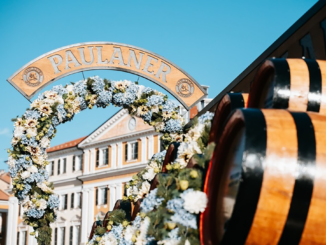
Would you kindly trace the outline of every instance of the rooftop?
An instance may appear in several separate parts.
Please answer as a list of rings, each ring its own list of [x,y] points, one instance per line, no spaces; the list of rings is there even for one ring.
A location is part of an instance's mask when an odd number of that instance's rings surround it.
[[[68,142],[66,142],[62,144],[54,146],[48,149],[47,148],[47,153],[53,152],[66,149],[71,148],[76,146],[83,140],[88,136],[85,136]]]

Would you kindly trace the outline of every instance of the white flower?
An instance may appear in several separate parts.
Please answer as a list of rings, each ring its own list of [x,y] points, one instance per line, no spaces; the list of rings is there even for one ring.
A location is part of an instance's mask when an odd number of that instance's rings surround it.
[[[155,113],[159,112],[159,108],[158,105],[154,105],[151,107],[151,111],[154,113]]]
[[[53,190],[49,187],[48,187],[46,183],[48,182],[43,182],[41,183],[37,183],[37,186],[45,192],[48,193],[53,193]]]
[[[185,245],[191,245],[188,239],[185,241]]]
[[[39,209],[43,210],[47,208],[47,201],[43,199],[41,199],[36,202],[38,205],[38,209]]]
[[[154,126],[155,128],[155,129],[160,131],[164,129],[165,125],[164,122],[157,122],[157,124],[156,122]]]
[[[42,101],[38,99],[37,99],[35,100],[34,100],[30,106],[31,110],[33,108],[39,109],[42,103]]]
[[[38,122],[37,120],[33,119],[27,119],[25,123],[25,126],[28,128],[35,128],[37,126]]]
[[[14,137],[18,138],[20,139],[22,135],[23,135],[26,129],[26,128],[22,126],[19,126],[15,128],[14,133]]]
[[[140,99],[141,97],[143,89],[144,91],[145,86],[141,85],[138,85],[139,88],[137,94],[137,98]]]
[[[44,99],[43,102],[43,104],[46,104],[52,106],[55,102],[55,100],[49,99]]]
[[[125,240],[129,241],[133,241],[132,240],[133,235],[135,235],[137,231],[136,227],[134,227],[129,225],[129,227],[128,225],[124,232],[124,236]]]
[[[68,92],[74,93],[73,88],[75,87],[72,85],[68,85],[66,88]]]
[[[30,176],[30,172],[26,171],[25,171],[21,174],[21,178],[24,179],[31,177]]]
[[[37,129],[35,128],[28,128],[27,131],[27,135],[31,135],[29,136],[34,137],[37,135]]]
[[[46,148],[50,146],[50,141],[48,137],[43,137],[40,142],[42,148]]]
[[[139,236],[138,236],[135,244],[138,245],[143,245],[144,242],[146,242],[146,238],[148,230],[150,223],[150,219],[148,217],[144,217],[146,218],[141,222],[140,231],[140,232]]]
[[[7,164],[11,167],[14,167],[16,163],[14,158],[11,156],[8,158],[8,160]]]
[[[52,112],[52,110],[50,106],[46,104],[41,104],[39,108],[40,113],[41,112],[43,116],[47,116],[51,114]]]
[[[81,111],[80,107],[80,103],[78,99],[77,98],[72,102],[73,108],[73,112],[77,114],[77,113]]]
[[[22,126],[22,119],[21,118],[17,118],[14,124],[15,128],[16,127]]]
[[[13,146],[17,144],[19,140],[19,138],[15,137],[13,137],[11,141],[11,143]]]
[[[149,110],[147,106],[141,105],[143,106],[139,106],[137,109],[137,116],[141,116],[146,114],[146,112],[147,114]]]
[[[201,135],[204,129],[205,125],[201,124],[196,125],[194,128],[193,128],[189,130],[187,134],[185,136],[188,141],[197,141],[198,138],[202,136]]]
[[[29,167],[28,167],[27,171],[31,172],[32,173],[37,173],[38,171],[38,169],[33,165]]]
[[[36,147],[28,146],[27,149],[27,151],[31,153],[31,155],[36,156],[37,156],[41,154],[41,151],[39,147],[38,146]]]
[[[156,173],[155,173],[153,168],[149,168],[145,174],[143,174],[142,178],[150,181],[155,177]]]
[[[47,158],[43,155],[38,155],[40,156],[36,155],[34,156],[32,156],[32,158],[33,162],[39,165],[43,165],[44,161],[44,158]]]
[[[205,208],[206,208],[208,199],[205,193],[200,191],[192,191],[185,193],[181,194],[181,196],[184,201],[183,207],[188,211],[191,213],[193,213],[197,214],[200,212],[204,212]]]
[[[197,143],[195,142],[182,142],[179,147],[178,150],[178,156],[176,160],[176,162],[180,163],[180,164],[182,168],[186,167],[187,164],[189,160],[194,154],[199,153],[199,154],[202,153]]]
[[[176,239],[170,238],[172,239],[168,239],[157,242],[157,244],[170,245],[178,245],[180,243],[180,239]]]
[[[112,232],[108,233],[106,233],[101,239],[99,242],[99,245],[118,245],[118,242]]]

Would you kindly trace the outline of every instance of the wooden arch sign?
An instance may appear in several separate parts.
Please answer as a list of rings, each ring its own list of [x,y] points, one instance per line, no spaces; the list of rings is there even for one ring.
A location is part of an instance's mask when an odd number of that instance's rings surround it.
[[[14,87],[28,99],[30,99],[41,89],[55,81],[68,75],[82,71],[101,69],[118,70],[138,75],[147,79],[157,84],[172,94],[188,110],[206,95],[206,91],[188,74],[168,60],[154,53],[141,48],[124,44],[108,42],[92,42],[90,43],[81,43],[63,47],[47,53],[26,64],[12,75],[8,80]]]

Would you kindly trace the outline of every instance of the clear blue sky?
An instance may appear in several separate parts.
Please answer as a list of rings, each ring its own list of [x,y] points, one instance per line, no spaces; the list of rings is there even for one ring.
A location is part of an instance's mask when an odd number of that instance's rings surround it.
[[[233,1],[180,1],[171,0],[159,1],[114,1],[110,0],[96,1],[84,1],[58,0],[52,1],[0,0],[0,79],[1,85],[0,106],[0,169],[8,169],[4,162],[7,157],[6,148],[10,147],[10,143],[13,125],[10,119],[22,114],[29,105],[28,101],[5,80],[22,66],[40,55],[63,46],[81,42],[98,41],[108,41],[124,43],[140,47],[154,52],[170,60],[186,71],[201,84],[210,86],[209,97],[213,98],[224,88],[267,48],[317,1],[302,0],[246,1],[241,0]],[[95,109],[85,111],[76,116],[72,122],[59,126],[57,135],[51,145],[56,145],[88,134],[110,117],[118,108],[110,107],[106,109]],[[134,75],[113,71],[92,71],[85,72],[85,76],[99,75],[113,80],[128,79],[134,81],[138,78]],[[45,89],[49,89],[56,84],[63,84],[81,79],[82,74],[75,74],[58,81]],[[158,89],[156,85],[141,78],[140,83]]]

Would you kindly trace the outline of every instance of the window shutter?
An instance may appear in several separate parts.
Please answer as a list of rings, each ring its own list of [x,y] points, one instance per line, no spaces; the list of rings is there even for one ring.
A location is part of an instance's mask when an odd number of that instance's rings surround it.
[[[70,235],[69,244],[72,245],[73,245],[73,226],[70,226]]]
[[[79,203],[78,207],[81,208],[82,206],[82,192],[79,192]]]
[[[58,235],[58,228],[55,228],[55,233],[54,237],[55,235],[54,239],[54,241],[55,239],[54,244],[57,245]]]
[[[66,160],[68,159],[64,158],[63,161],[63,173],[66,173]]]
[[[104,204],[107,204],[108,188],[107,187],[103,190],[105,191],[104,196]]]
[[[96,192],[96,205],[98,205],[98,191],[99,191],[97,187]]]
[[[107,147],[104,151],[104,164],[107,165],[108,165],[108,149]]]
[[[98,149],[96,149],[96,165],[98,168],[99,164],[99,153],[100,153]]]
[[[76,156],[73,156],[73,164],[72,169],[73,167],[73,173],[75,170],[75,168]]]
[[[135,146],[134,152],[135,150],[134,155],[135,156],[134,159],[137,159],[138,157],[138,141],[137,143],[136,141]]]
[[[60,165],[61,161],[59,158],[58,163],[58,170],[57,174],[60,175],[60,167],[61,163]]]
[[[74,206],[74,193],[72,193],[71,196],[71,207],[73,210]]]
[[[129,160],[128,159],[128,143],[126,143],[125,148],[125,161]]]
[[[67,208],[68,195],[67,194],[63,195],[65,196],[64,209],[65,211]]]
[[[18,235],[21,233],[17,232],[17,245],[19,245],[19,240],[20,236]]]
[[[80,157],[80,170],[84,171],[83,170],[83,166],[84,156],[83,153]]]

